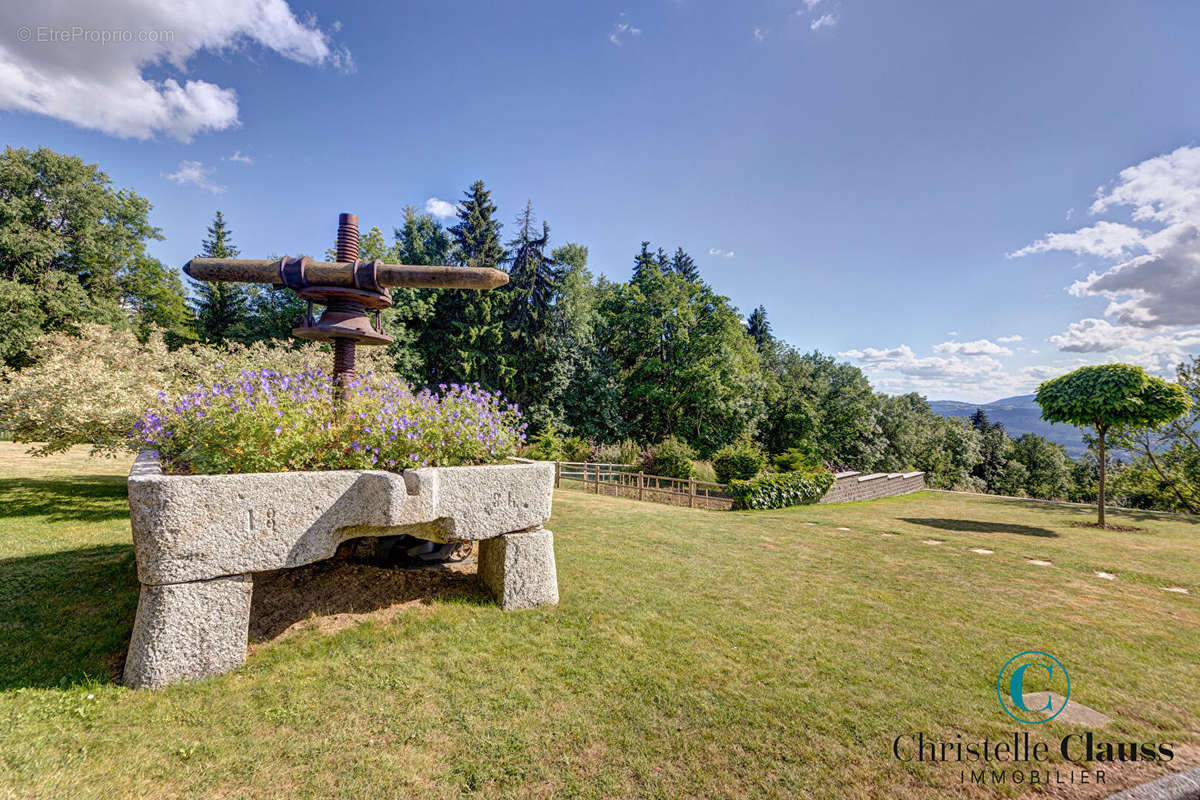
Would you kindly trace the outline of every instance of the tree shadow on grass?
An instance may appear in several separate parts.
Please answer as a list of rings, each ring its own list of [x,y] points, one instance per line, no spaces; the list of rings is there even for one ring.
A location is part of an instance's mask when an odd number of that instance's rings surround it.
[[[956,519],[932,518],[900,518],[904,522],[949,531],[973,533],[1004,533],[1031,536],[1057,538],[1059,534],[1049,529],[1018,524],[979,521]]]
[[[84,521],[101,522],[128,516],[128,497],[125,477],[93,475],[56,478],[13,478],[0,480],[0,518],[43,516],[49,521]]]
[[[474,564],[464,563],[425,569],[398,569],[333,558],[302,567],[255,573],[250,625],[251,642],[263,642],[282,637],[306,620],[311,620],[321,632],[331,633],[367,619],[387,621],[406,610],[448,600],[482,605],[492,603],[477,580]]]
[[[0,658],[0,691],[21,687],[63,687],[87,680],[114,681],[114,670],[128,644],[137,604],[139,587],[131,545],[110,545],[0,560]]]

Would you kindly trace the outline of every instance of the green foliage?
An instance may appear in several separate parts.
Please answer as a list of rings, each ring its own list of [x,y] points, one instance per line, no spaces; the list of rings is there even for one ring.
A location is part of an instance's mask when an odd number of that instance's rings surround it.
[[[1052,422],[1064,422],[1105,431],[1113,425],[1154,426],[1168,422],[1187,412],[1191,406],[1191,401],[1182,387],[1148,375],[1143,368],[1134,365],[1115,363],[1083,367],[1042,384],[1037,391],[1036,400],[1041,407],[1043,419]]]
[[[195,339],[193,315],[187,304],[183,282],[179,272],[162,264],[158,259],[143,256],[136,258],[117,275],[123,302],[132,313],[132,326],[141,341],[145,341],[154,327],[165,332],[169,344],[179,344]]]
[[[1123,504],[1139,507],[1181,511],[1195,514],[1200,513],[1200,355],[1178,366],[1178,383],[1191,399],[1191,410],[1185,415],[1156,426],[1118,426],[1113,432],[1114,445],[1133,454],[1135,460],[1117,474],[1117,490],[1124,497]]]
[[[696,457],[695,451],[685,442],[671,435],[652,448],[641,465],[643,471],[649,474],[682,479],[694,477],[693,461]]]
[[[752,441],[744,440],[719,450],[713,457],[712,466],[718,482],[727,483],[733,480],[748,480],[753,478],[762,470],[766,463],[766,456],[760,447]]]
[[[547,426],[531,437],[530,442],[522,451],[522,456],[533,460],[585,462],[591,459],[594,450],[588,441],[576,436],[564,437],[557,433],[554,426]]]
[[[834,483],[834,475],[829,469],[822,469],[765,475],[751,480],[734,480],[729,483],[729,492],[733,496],[736,509],[770,509],[815,503],[819,501]]]
[[[692,476],[698,481],[703,481],[713,483],[719,482],[714,468],[712,463],[708,461],[698,460],[694,460],[693,465]]]
[[[1027,433],[1013,441],[1012,458],[1025,468],[1024,493],[1031,497],[1047,499],[1069,499],[1073,484],[1072,464],[1064,448],[1036,434]]]
[[[760,305],[747,317],[747,332],[755,342],[756,348],[762,353],[770,350],[774,342],[770,324],[765,306]]]
[[[150,202],[128,189],[114,189],[107,174],[78,157],[60,154],[43,147],[36,150],[8,147],[0,155],[0,278],[38,286],[47,274],[57,272],[74,276],[90,301],[116,301],[120,294],[117,277],[121,270],[144,253],[145,240],[161,238],[159,230],[148,223]]]
[[[734,307],[708,286],[652,269],[630,284],[616,285],[603,296],[600,304],[603,326],[600,336],[604,350],[621,379],[622,405],[629,434],[647,442],[665,434],[679,437],[703,453],[710,453],[752,432],[763,411],[759,358]]]
[[[1105,365],[1082,367],[1070,373],[1042,384],[1037,391],[1036,399],[1042,410],[1042,417],[1051,422],[1065,422],[1082,426],[1091,426],[1097,433],[1099,469],[1098,494],[1098,524],[1105,526],[1106,480],[1107,465],[1106,436],[1111,427],[1155,427],[1171,422],[1186,413],[1192,406],[1192,400],[1182,387],[1149,375],[1139,366],[1115,363]]]
[[[228,341],[246,341],[250,339],[248,328],[252,291],[245,283],[193,281],[196,297],[193,305],[197,331],[201,339],[208,343],[220,343]],[[241,253],[232,243],[230,230],[220,210],[217,210],[213,221],[207,230],[208,236],[202,243],[200,257],[215,258],[235,258]]]
[[[822,462],[811,452],[803,448],[791,448],[783,453],[775,455],[771,460],[772,465],[775,470],[781,473],[818,470],[823,466]]]
[[[861,369],[816,352],[801,354],[792,348],[781,345],[769,349],[766,354],[766,421],[762,437],[768,451],[778,453],[793,448],[800,448],[812,453],[823,462],[844,465],[857,469],[867,468],[881,458],[886,444],[880,426],[879,402]]]
[[[417,345],[423,358],[428,382],[449,381],[461,383],[478,382],[482,385],[499,390],[509,385],[516,371],[505,345],[504,320],[507,296],[500,291],[478,292],[442,289],[433,296],[433,311],[418,337]],[[496,218],[497,208],[483,182],[477,180],[466,193],[458,208],[458,221],[449,231],[452,245],[450,260],[460,265],[484,268],[500,268],[507,257],[499,235],[503,225]]]

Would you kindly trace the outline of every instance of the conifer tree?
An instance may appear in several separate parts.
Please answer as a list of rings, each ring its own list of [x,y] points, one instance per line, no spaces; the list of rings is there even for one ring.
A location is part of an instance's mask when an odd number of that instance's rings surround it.
[[[487,389],[501,389],[512,376],[513,367],[502,351],[504,340],[503,322],[508,294],[502,291],[483,291],[446,290],[435,293],[433,315],[419,336],[418,347],[425,365],[427,382],[433,385],[454,382],[464,383],[477,382]],[[457,212],[458,222],[449,229],[452,245],[450,260],[460,265],[484,268],[501,268],[505,260],[505,251],[500,238],[501,224],[496,217],[497,210],[483,181],[476,181],[466,192]]]
[[[680,247],[678,247],[671,259],[670,267],[677,274],[689,281],[694,283],[700,281],[700,276],[699,271],[693,259]]]
[[[641,251],[635,256],[632,280],[636,282],[645,277],[649,270],[660,271],[656,262],[655,255],[649,250],[650,241],[642,241],[641,246]]]
[[[197,322],[197,330],[204,341],[214,343],[243,338],[249,302],[249,291],[244,284],[229,282],[194,282],[197,294],[193,306]],[[202,243],[200,257],[215,258],[233,258],[241,253],[232,243],[231,233],[221,211],[217,210],[212,223],[207,230],[208,236]]]
[[[747,317],[747,332],[755,342],[757,350],[761,353],[766,351],[773,340],[770,323],[767,317],[767,312],[764,306],[760,305]]]

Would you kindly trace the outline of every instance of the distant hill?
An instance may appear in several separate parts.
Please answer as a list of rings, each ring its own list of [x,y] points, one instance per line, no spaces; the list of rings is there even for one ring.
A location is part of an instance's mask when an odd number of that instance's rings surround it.
[[[1049,423],[1040,418],[1040,408],[1036,403],[1032,394],[1001,399],[987,404],[977,404],[954,401],[930,401],[930,406],[935,413],[945,416],[966,418],[972,415],[976,409],[983,409],[990,421],[1002,423],[1010,436],[1015,438],[1025,433],[1033,433],[1064,446],[1071,457],[1078,457],[1086,451],[1081,430],[1075,426]]]

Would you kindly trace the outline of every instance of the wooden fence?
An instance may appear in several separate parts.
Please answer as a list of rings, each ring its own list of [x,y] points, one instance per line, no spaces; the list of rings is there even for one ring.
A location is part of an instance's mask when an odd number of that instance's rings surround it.
[[[627,465],[600,463],[566,462],[555,461],[555,487],[581,488],[595,493],[704,509],[725,510],[732,508],[733,501],[724,484],[690,479],[681,479],[644,474]]]

